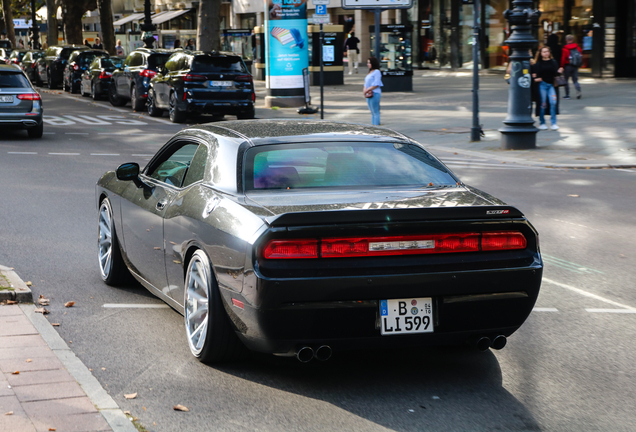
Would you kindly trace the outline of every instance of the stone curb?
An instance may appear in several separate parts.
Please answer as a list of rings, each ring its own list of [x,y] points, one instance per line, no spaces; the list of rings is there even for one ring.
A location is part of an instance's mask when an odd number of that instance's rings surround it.
[[[23,282],[11,268],[0,265],[0,272],[5,276],[13,290],[0,290],[0,301],[10,300],[17,301],[20,303],[33,303],[33,297],[32,292],[28,286]]]

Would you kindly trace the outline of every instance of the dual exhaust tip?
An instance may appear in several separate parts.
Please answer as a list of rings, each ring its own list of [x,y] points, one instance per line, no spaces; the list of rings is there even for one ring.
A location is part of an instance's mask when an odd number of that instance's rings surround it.
[[[472,340],[475,347],[480,351],[485,351],[491,348],[498,350],[500,350],[504,348],[507,342],[506,336],[502,335],[498,335],[491,340],[489,337],[478,337]]]
[[[296,356],[299,361],[303,363],[308,363],[314,358],[320,361],[326,361],[330,359],[332,355],[332,351],[331,347],[326,345],[322,345],[315,350],[311,347],[307,346],[302,347],[296,352]]]

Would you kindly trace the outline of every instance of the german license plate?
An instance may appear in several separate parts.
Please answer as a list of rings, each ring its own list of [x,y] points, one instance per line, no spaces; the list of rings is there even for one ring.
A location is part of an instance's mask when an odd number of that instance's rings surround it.
[[[210,84],[213,87],[229,87],[233,86],[233,81],[211,81]]]
[[[0,103],[12,103],[14,102],[14,98],[13,95],[2,95],[4,96],[0,96]]]
[[[417,298],[413,299],[398,299],[380,300],[381,335],[392,335],[433,332],[433,323],[432,298]]]

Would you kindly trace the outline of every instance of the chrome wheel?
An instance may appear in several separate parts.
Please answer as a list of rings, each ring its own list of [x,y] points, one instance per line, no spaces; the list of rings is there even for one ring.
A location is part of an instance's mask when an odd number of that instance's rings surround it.
[[[113,240],[112,242],[112,212],[109,201],[105,199],[102,203],[99,210],[98,239],[98,255],[102,279],[107,280],[111,274],[112,268]]]
[[[188,266],[186,277],[185,304],[185,320],[186,332],[190,348],[192,352],[196,357],[200,357],[201,353],[205,346],[209,320],[209,306],[210,286],[209,261],[203,252],[197,250],[194,254]]]

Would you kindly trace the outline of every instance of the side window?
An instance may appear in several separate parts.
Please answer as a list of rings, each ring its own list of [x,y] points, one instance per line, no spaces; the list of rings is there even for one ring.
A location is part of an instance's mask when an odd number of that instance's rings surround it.
[[[180,55],[181,54],[173,54],[165,64],[165,66],[168,70],[169,71],[174,71],[178,69],[178,62]]]
[[[74,52],[73,52],[69,58],[69,63],[75,61],[79,54],[80,53]]]
[[[208,153],[207,147],[204,145],[199,145],[199,146],[193,158],[189,168],[187,172],[183,183],[183,187],[185,187],[204,179],[206,165]]]
[[[147,175],[150,177],[173,186],[180,187],[182,184],[196,151],[199,146],[198,144],[183,142],[177,142],[157,160],[153,164],[149,169]]]
[[[99,68],[99,64],[100,58],[98,57],[94,59],[89,67],[91,69]]]
[[[131,62],[132,58],[133,57],[135,53],[130,53],[132,54],[128,55],[124,63],[124,66],[129,66]]]
[[[143,55],[140,53],[138,52],[133,54],[130,64],[130,66],[139,66],[143,64]]]

